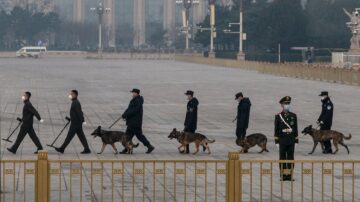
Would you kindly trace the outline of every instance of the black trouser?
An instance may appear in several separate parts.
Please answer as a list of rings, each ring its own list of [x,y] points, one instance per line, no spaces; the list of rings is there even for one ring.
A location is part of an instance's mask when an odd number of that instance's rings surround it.
[[[196,130],[194,129],[184,129],[184,132],[195,133]],[[189,153],[190,152],[189,148],[189,144],[186,145],[185,153]]]
[[[332,147],[331,140],[325,140],[327,141],[323,141],[324,148],[324,152],[331,153],[332,153]],[[320,130],[331,130],[331,127],[326,126],[322,125],[320,126]]]
[[[127,127],[126,132],[127,135],[130,135],[131,140],[134,136],[135,135],[139,141],[143,143],[144,146],[149,147],[151,145],[149,141],[147,139],[142,132],[142,128],[140,127]]]
[[[236,134],[237,138],[242,139],[244,139],[246,135],[246,130],[248,129],[244,128],[237,127],[236,130]]]
[[[16,152],[18,148],[25,137],[27,133],[29,136],[34,143],[37,147],[38,150],[42,150],[43,148],[38,137],[37,136],[34,130],[33,126],[23,126],[25,125],[21,126],[19,133],[16,140],[14,144],[11,148],[12,151]]]
[[[282,160],[294,160],[294,154],[295,144],[286,145],[280,144],[279,147],[279,159]],[[283,179],[289,179],[289,181],[292,177],[292,174],[294,166],[294,164],[292,163],[281,163],[279,164],[280,170],[280,177]],[[284,173],[284,171],[286,168],[288,172],[290,169],[290,173]]]
[[[66,138],[63,144],[60,148],[64,150],[66,149],[66,148],[70,143],[73,138],[75,138],[74,137],[76,133],[81,142],[85,150],[89,150],[89,148],[87,140],[83,131],[82,124],[83,123],[78,123],[80,124],[71,124]]]

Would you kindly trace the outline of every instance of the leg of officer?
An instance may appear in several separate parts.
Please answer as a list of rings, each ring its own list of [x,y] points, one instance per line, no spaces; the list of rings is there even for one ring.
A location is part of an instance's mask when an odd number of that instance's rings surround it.
[[[184,132],[193,133],[195,133],[195,130],[186,129],[185,131],[184,129]],[[186,154],[190,153],[189,147],[189,143],[188,145],[187,143],[185,153],[188,153]]]
[[[325,153],[332,153],[331,142],[330,140],[326,140],[328,141],[323,141],[324,149],[323,153],[324,152]],[[329,130],[332,128],[322,126],[321,125],[320,130]]]
[[[42,150],[43,148],[39,139],[35,132],[33,127],[31,128],[30,128],[28,133],[31,139],[37,147],[37,150]]]
[[[282,160],[286,160],[287,155],[286,154],[286,145],[279,144],[279,159]],[[285,179],[285,175],[283,174],[283,170],[286,169],[286,163],[279,163],[280,173],[281,180],[284,180]]]
[[[83,146],[85,150],[89,150],[89,146],[87,140],[83,131],[82,127],[80,127],[77,132],[78,133],[76,133]]]
[[[144,135],[143,136],[142,129],[140,128],[136,128],[135,132],[134,130],[135,134],[135,135],[140,142],[142,142],[142,143],[144,146],[149,147],[150,143]]]
[[[294,160],[294,153],[295,145],[290,145],[288,146],[287,155],[287,160]],[[292,179],[292,175],[294,167],[294,163],[288,163],[287,165],[287,169],[290,169],[291,170],[291,174],[287,176],[290,181]]]
[[[71,141],[74,137],[77,131],[77,129],[75,128],[76,127],[70,126],[69,130],[64,142],[60,148],[63,152],[65,150],[68,145],[69,145]]]
[[[27,133],[28,129],[24,127],[21,127],[19,133],[15,142],[13,146],[9,149],[8,150],[13,153],[17,153],[16,152],[21,143],[25,137]]]

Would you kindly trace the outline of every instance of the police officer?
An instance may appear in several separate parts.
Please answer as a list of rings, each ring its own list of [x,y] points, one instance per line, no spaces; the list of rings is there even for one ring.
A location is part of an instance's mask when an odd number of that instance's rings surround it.
[[[186,115],[184,125],[184,132],[195,133],[197,128],[197,115],[199,102],[195,96],[194,98],[194,92],[190,90],[189,90],[184,94],[186,95],[188,99]],[[185,153],[189,154],[188,153],[190,152],[189,147],[189,146],[187,143]],[[207,148],[203,147],[204,150]]]
[[[43,119],[42,119],[37,111],[33,106],[30,101],[31,93],[26,91],[22,97],[24,104],[22,115],[22,124],[18,135],[16,140],[14,144],[11,148],[7,148],[8,151],[14,154],[16,154],[17,150],[24,138],[28,133],[31,139],[37,147],[37,151],[34,152],[36,155],[38,151],[43,149],[39,139],[36,134],[33,127],[33,119],[34,115],[40,122],[41,123],[43,123]]]
[[[239,104],[238,105],[237,114],[236,118],[237,122],[236,135],[238,139],[242,139],[245,138],[247,129],[249,124],[249,122],[251,103],[249,99],[243,96],[242,92],[240,92],[235,95],[235,100],[238,100]]]
[[[323,91],[319,96],[321,96],[322,106],[322,110],[317,122],[320,126],[320,130],[331,130],[332,123],[333,117],[333,113],[334,107],[332,102],[329,97],[329,95],[327,91]],[[323,153],[326,154],[332,154],[331,141],[329,140],[323,142],[324,148]]]
[[[64,142],[61,147],[54,149],[58,152],[63,153],[75,135],[76,133],[84,148],[84,150],[80,153],[83,154],[87,154],[91,153],[87,140],[83,131],[83,125],[87,125],[86,124],[82,110],[81,105],[78,99],[78,91],[76,90],[72,90],[69,95],[69,100],[70,98],[72,102],[70,110],[70,116],[71,122],[69,130],[66,138]]]
[[[298,143],[298,135],[297,118],[296,114],[290,112],[290,108],[291,98],[290,96],[286,96],[279,101],[283,109],[280,113],[275,116],[275,143],[279,150],[279,160],[294,160],[295,143]],[[280,163],[280,176],[282,181],[289,181],[293,180],[292,178],[293,164],[289,163]]]
[[[140,90],[138,89],[134,89],[130,92],[133,94],[133,97],[129,104],[127,110],[122,114],[122,118],[127,121],[126,122],[127,127],[126,132],[126,134],[130,135],[132,140],[134,135],[136,136],[139,141],[143,143],[143,145],[147,147],[148,149],[146,153],[148,154],[152,152],[155,149],[144,135],[142,131],[143,111],[143,106],[144,100],[142,96],[140,96]],[[128,153],[126,149],[119,153],[123,153],[121,154]]]

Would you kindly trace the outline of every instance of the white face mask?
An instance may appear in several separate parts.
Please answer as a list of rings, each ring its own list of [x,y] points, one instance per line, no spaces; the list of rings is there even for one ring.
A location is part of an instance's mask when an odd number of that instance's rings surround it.
[[[290,106],[291,105],[287,104],[283,106],[284,111],[288,111],[286,112],[290,111]]]
[[[326,96],[322,96],[321,99],[322,101],[326,99]]]
[[[72,95],[67,96],[70,98],[68,99],[72,99]]]
[[[24,101],[27,99],[25,98],[27,97],[23,96],[20,98]]]

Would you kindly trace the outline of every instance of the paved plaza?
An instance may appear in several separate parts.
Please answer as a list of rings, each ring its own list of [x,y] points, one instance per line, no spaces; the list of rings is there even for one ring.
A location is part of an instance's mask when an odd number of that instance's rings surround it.
[[[43,145],[49,152],[49,159],[54,160],[80,159],[85,160],[144,160],[227,160],[228,152],[241,149],[235,144],[235,125],[232,121],[236,115],[237,103],[234,99],[235,93],[242,91],[246,97],[250,97],[252,104],[248,134],[260,132],[267,136],[269,153],[258,154],[259,147],[250,148],[250,153],[240,155],[240,159],[278,159],[278,152],[273,139],[274,117],[281,109],[278,103],[281,97],[288,95],[293,98],[292,109],[298,116],[299,132],[310,124],[315,125],[321,109],[319,93],[324,90],[328,90],[335,106],[333,128],[346,134],[351,133],[353,139],[344,142],[350,147],[350,156],[340,145],[338,155],[323,155],[319,146],[313,155],[308,155],[313,146],[311,138],[300,134],[300,144],[296,146],[295,159],[313,159],[360,160],[360,134],[359,130],[360,104],[360,88],[355,86],[279,77],[244,70],[171,61],[94,60],[76,59],[45,58],[37,60],[27,59],[0,59],[0,103],[1,119],[0,126],[1,138],[5,138],[17,124],[16,117],[21,117],[22,107],[21,95],[25,90],[33,93],[31,101],[38,110],[45,122],[41,124],[36,120],[34,125]],[[146,148],[142,145],[135,149],[133,155],[114,155],[109,145],[102,155],[98,155],[102,144],[100,140],[90,137],[90,133],[99,125],[107,127],[122,114],[131,100],[131,88],[140,88],[144,97],[144,120],[143,132],[156,148],[152,154],[145,154]],[[184,155],[177,153],[178,142],[166,138],[173,128],[183,129],[187,101],[184,92],[191,88],[199,100],[198,131],[217,141],[210,146],[212,151],[211,155],[201,152],[197,155]],[[67,94],[73,89],[79,90],[79,99],[82,105],[87,124],[84,128],[92,151],[88,156],[79,154],[84,149],[76,136],[63,155],[58,154],[54,149],[45,146],[53,141],[65,123],[64,117],[69,115],[70,101]],[[36,149],[28,135],[15,156],[6,150],[11,144],[1,140],[0,159],[30,160],[38,158],[33,153]],[[121,121],[113,128],[117,130],[125,130],[125,123]],[[66,130],[55,145],[60,146],[65,137]],[[173,200],[173,195],[166,199],[159,198],[159,200]],[[274,201],[278,200],[278,193],[274,193]],[[206,201],[200,195],[196,201]],[[117,144],[118,150],[122,149],[121,145]],[[220,195],[218,201],[225,200]],[[189,192],[194,189],[189,186]],[[195,151],[192,145],[190,150]],[[260,199],[254,196],[255,201]],[[16,134],[11,140],[15,140]],[[278,177],[275,173],[272,177]],[[224,181],[221,188],[224,189]]]

